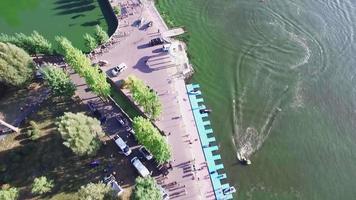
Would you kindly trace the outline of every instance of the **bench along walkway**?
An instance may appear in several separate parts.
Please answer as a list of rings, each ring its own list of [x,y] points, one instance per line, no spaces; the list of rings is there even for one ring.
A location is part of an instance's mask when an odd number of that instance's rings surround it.
[[[206,160],[214,190],[215,195],[218,200],[227,199],[233,199],[232,194],[224,194],[223,191],[230,188],[230,184],[222,184],[221,181],[227,178],[226,174],[224,173],[219,174],[218,172],[224,169],[224,164],[216,164],[215,160],[216,161],[221,160],[221,155],[212,153],[215,152],[219,149],[217,145],[213,145],[216,140],[212,133],[214,131],[210,128],[205,128],[210,125],[210,121],[204,119],[207,119],[208,115],[207,113],[201,113],[200,110],[207,108],[203,104],[204,101],[199,90],[199,84],[190,84],[186,86],[195,120],[197,127],[200,139]],[[191,92],[195,90],[197,92]]]

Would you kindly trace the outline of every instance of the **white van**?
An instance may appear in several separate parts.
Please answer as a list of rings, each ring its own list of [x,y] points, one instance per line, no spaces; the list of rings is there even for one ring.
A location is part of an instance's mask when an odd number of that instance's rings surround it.
[[[150,172],[148,170],[137,157],[134,157],[131,161],[131,162],[134,166],[138,172],[142,177],[146,177],[150,175]]]
[[[122,139],[122,138],[117,135],[115,135],[114,138],[116,144],[124,154],[124,155],[129,156],[131,154],[131,150],[128,146]]]

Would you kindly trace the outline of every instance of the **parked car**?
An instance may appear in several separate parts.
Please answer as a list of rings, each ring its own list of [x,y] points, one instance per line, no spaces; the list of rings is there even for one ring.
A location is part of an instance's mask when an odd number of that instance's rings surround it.
[[[108,64],[109,62],[105,60],[99,60],[97,64],[100,66],[104,66]]]
[[[151,160],[153,157],[153,155],[143,146],[139,148],[139,152],[144,156],[146,160]]]
[[[115,192],[116,196],[120,196],[123,192],[123,188],[118,184],[116,180],[112,180],[108,182],[107,185],[111,187],[114,192]]]
[[[162,49],[164,52],[168,52],[170,48],[171,44],[164,44],[162,48]]]
[[[116,121],[122,126],[125,126],[126,123],[126,119],[119,115],[115,117]]]
[[[152,27],[153,23],[153,21],[149,21],[147,24],[147,27]]]
[[[122,138],[117,135],[115,135],[114,138],[116,144],[124,154],[124,155],[129,156],[131,153],[132,152],[128,145],[124,142]]]
[[[126,131],[133,134],[134,132],[133,133],[133,128],[131,126],[127,125],[126,124],[125,129]]]
[[[153,39],[149,42],[150,46],[154,46],[164,44],[164,40],[161,38],[155,38]]]
[[[169,200],[169,196],[167,192],[164,190],[166,189],[164,189],[159,185],[157,185],[157,188],[160,190],[162,197],[163,200]]]
[[[41,69],[36,69],[35,74],[35,78],[38,80],[43,80],[45,78],[43,73]]]
[[[125,70],[127,67],[128,66],[124,63],[121,63],[121,64],[115,67],[111,70],[112,75],[116,77],[117,75],[118,77],[118,74]]]
[[[150,172],[148,170],[137,157],[134,157],[131,161],[131,162],[134,166],[138,172],[142,177],[146,177],[150,175]]]

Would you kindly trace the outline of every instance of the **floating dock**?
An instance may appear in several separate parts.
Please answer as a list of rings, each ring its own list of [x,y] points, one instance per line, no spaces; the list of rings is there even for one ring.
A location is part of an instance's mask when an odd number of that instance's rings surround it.
[[[185,32],[183,28],[174,28],[176,29],[172,29],[162,33],[162,37],[167,38],[173,37],[183,34]]]
[[[216,164],[216,160],[221,163],[221,156],[217,152],[219,149],[215,142],[216,140],[213,135],[213,131],[210,127],[210,121],[207,119],[208,115],[207,113],[200,113],[200,109],[206,109],[198,84],[190,84],[185,86],[186,87],[191,106],[195,121],[205,158],[206,159],[211,181],[213,186],[215,196],[217,200],[226,200],[233,199],[232,194],[228,194],[224,195],[222,190],[230,188],[230,185],[227,183],[223,184],[222,180],[227,178],[226,173],[219,173],[219,171],[223,171],[225,165],[221,164]],[[191,92],[195,90],[198,92]]]

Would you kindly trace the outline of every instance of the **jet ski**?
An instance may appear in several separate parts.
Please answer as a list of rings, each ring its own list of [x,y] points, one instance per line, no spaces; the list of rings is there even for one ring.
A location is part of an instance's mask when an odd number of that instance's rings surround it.
[[[192,89],[189,93],[193,95],[199,95],[200,93],[200,92],[199,88],[196,88]]]
[[[231,186],[231,187],[223,189],[222,191],[224,195],[228,195],[236,192],[236,191],[235,187]]]
[[[251,163],[251,161],[239,153],[237,153],[237,158],[242,165],[250,165]]]
[[[212,111],[211,109],[200,109],[200,111],[199,111],[201,114],[213,112]]]

